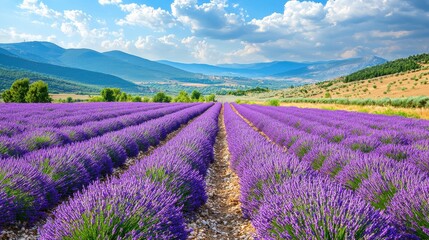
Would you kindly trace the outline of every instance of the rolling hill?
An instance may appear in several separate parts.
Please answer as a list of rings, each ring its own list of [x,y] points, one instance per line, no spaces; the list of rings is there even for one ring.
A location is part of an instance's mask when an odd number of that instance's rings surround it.
[[[384,63],[386,60],[376,57],[357,58],[327,61],[303,62],[281,61],[246,64],[225,64],[219,65],[197,64],[189,64],[166,61],[152,61],[119,51],[99,52],[89,49],[65,49],[49,42],[23,42],[19,43],[0,44],[0,64],[5,68],[20,69],[80,84],[102,87],[118,87],[126,91],[136,93],[150,93],[161,90],[171,92],[177,92],[181,90],[192,91],[195,87],[206,93],[220,93],[238,89],[247,89],[257,87],[267,87],[271,89],[277,89],[317,82],[349,74],[366,67]]]
[[[115,76],[96,72],[79,69],[60,66],[44,63],[32,61],[13,56],[12,54],[7,54],[4,49],[0,54],[0,65],[3,69],[16,70],[18,69],[30,72],[52,76],[58,79],[61,79],[78,84],[88,85],[96,87],[117,87],[129,92],[139,92],[143,90],[140,86]]]
[[[250,78],[257,78],[286,79],[302,79],[318,81],[330,79],[349,74],[367,67],[385,63],[387,60],[373,56],[371,57],[355,58],[339,60],[312,62],[301,62],[281,61],[264,63],[244,64],[228,64],[218,65],[196,64],[188,64],[166,61],[159,61],[162,63],[188,71],[209,75],[230,76],[238,76]]]
[[[0,44],[0,47],[21,58],[28,60],[44,63],[59,65],[59,66],[76,68],[103,73],[116,76],[132,82],[170,80],[178,77],[183,78],[196,78],[195,74],[163,64],[121,52],[117,51],[102,53],[89,49],[64,49],[52,43],[46,42],[22,42],[24,43]]]
[[[42,80],[48,84],[50,93],[69,93],[90,94],[99,93],[101,89],[99,87],[95,86],[76,83],[62,79],[51,76],[24,70],[20,69],[16,69],[6,68],[0,67],[0,92],[10,88],[14,81],[18,79],[25,78],[29,78],[31,82]]]
[[[327,95],[331,98],[346,99],[351,98],[356,99],[371,98],[375,99],[386,98],[394,98],[420,96],[428,96],[429,92],[429,54],[422,54],[411,56],[407,58],[399,59],[375,66],[366,68],[337,79],[291,88],[273,91],[266,93],[255,95],[256,98],[267,98],[276,97],[293,99],[294,98],[326,98]]]

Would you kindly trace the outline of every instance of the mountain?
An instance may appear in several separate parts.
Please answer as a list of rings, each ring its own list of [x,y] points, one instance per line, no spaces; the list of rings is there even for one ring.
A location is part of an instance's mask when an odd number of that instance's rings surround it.
[[[60,66],[44,63],[32,61],[13,56],[6,54],[0,52],[0,66],[4,69],[17,69],[51,76],[62,79],[67,80],[74,83],[94,86],[103,87],[115,87],[120,88],[126,91],[133,92],[137,92],[141,91],[141,87],[133,83],[112,75],[79,69]]]
[[[217,65],[195,64],[188,64],[166,61],[159,61],[162,63],[188,71],[196,72],[207,75],[230,76],[238,76],[252,78],[273,78],[277,79],[300,78],[320,81],[343,76],[367,67],[385,63],[387,60],[374,56],[373,57],[351,58],[352,59],[312,62],[302,62],[280,61],[264,63],[242,64],[229,64]]]
[[[177,92],[181,90],[191,91],[197,88],[204,93],[223,92],[233,90],[260,87],[267,87],[271,89],[277,89],[300,85],[344,76],[369,66],[373,66],[387,61],[377,57],[352,58],[340,60],[305,62],[280,61],[244,64],[223,64],[219,65],[199,64],[190,64],[167,61],[153,61],[119,51],[100,52],[89,49],[66,49],[49,42],[23,42],[19,43],[0,44],[0,65],[8,69],[19,69],[52,77],[79,84],[101,87],[118,87],[126,91],[134,93],[150,93],[154,91],[160,91]]]
[[[154,80],[164,79],[187,78],[194,78],[196,77],[194,73],[188,72],[168,65],[162,64],[129,54],[119,51],[112,51],[108,52],[104,52],[103,55],[137,66],[143,69],[146,75],[149,75],[149,72]]]
[[[160,63],[152,61],[118,51],[102,53],[88,49],[64,49],[52,43],[46,42],[24,42],[22,43],[0,44],[0,47],[21,58],[37,62],[52,64],[65,67],[77,68],[92,71],[103,73],[116,76],[132,82],[153,81],[160,81],[171,80],[177,78],[196,78],[196,74],[188,72]]]
[[[259,63],[249,64],[230,64],[216,65],[200,64],[192,63],[190,64],[174,62],[163,60],[158,62],[160,62],[186,71],[198,73],[206,75],[225,76],[248,77],[248,78],[263,77],[269,76],[284,71],[296,69],[301,67],[308,66],[304,63],[286,62],[288,61],[280,62]]]
[[[309,79],[322,80],[327,80],[347,75],[349,74],[365,68],[385,63],[388,60],[374,56],[370,56],[372,57],[355,58],[340,60],[325,61],[312,63],[304,67],[292,70],[279,73],[272,75],[275,77],[281,77],[285,78],[289,77]]]

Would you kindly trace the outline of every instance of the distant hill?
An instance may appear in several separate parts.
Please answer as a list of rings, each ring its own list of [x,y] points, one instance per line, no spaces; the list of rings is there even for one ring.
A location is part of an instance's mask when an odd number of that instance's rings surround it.
[[[361,70],[344,77],[344,82],[349,82],[368,79],[392,74],[405,72],[411,70],[419,69],[421,67],[421,63],[425,64],[429,63],[429,54],[419,54],[421,55],[416,55],[406,58],[398,59],[393,61],[387,62],[383,64],[367,68]]]
[[[318,81],[330,79],[349,74],[367,67],[385,63],[387,60],[374,56],[372,57],[355,58],[339,60],[312,62],[302,62],[280,61],[264,63],[242,64],[228,64],[218,65],[196,64],[188,64],[166,61],[159,61],[162,63],[188,71],[209,75],[228,76],[238,76],[252,78],[263,78],[286,79],[294,78]]]
[[[306,62],[280,61],[245,64],[223,64],[219,65],[197,64],[189,64],[166,61],[153,61],[119,51],[100,52],[89,49],[65,49],[49,42],[24,42],[18,43],[0,44],[0,65],[7,69],[19,69],[52,77],[79,84],[95,86],[99,88],[106,87],[118,87],[128,92],[145,94],[160,91],[177,92],[181,90],[191,91],[197,88],[206,93],[224,93],[239,89],[244,90],[258,87],[273,89],[279,89],[313,83],[344,76],[367,67],[385,63],[387,60],[377,57],[369,57],[345,59],[341,60]]]
[[[10,88],[14,81],[21,78],[29,78],[31,82],[42,80],[48,84],[50,93],[86,93],[88,94],[99,93],[101,89],[98,87],[94,86],[75,83],[58,78],[47,75],[42,74],[29,71],[17,69],[13,69],[0,67],[0,92]]]
[[[115,51],[103,53],[88,49],[64,49],[52,43],[46,42],[24,42],[22,43],[0,44],[0,47],[21,58],[28,60],[68,67],[76,68],[103,73],[116,76],[126,80],[135,82],[148,81],[163,81],[178,78],[191,78],[198,77],[193,73],[187,72],[170,66],[128,54],[119,51]]]
[[[74,83],[94,86],[101,87],[117,87],[129,92],[139,92],[143,89],[137,85],[115,76],[110,75],[96,72],[73,68],[65,67],[44,63],[37,62],[24,59],[17,57],[12,56],[8,54],[3,51],[3,53],[0,53],[0,66],[4,69],[16,69],[43,74],[66,80]]]
[[[327,97],[344,99],[355,98],[353,99],[368,98],[376,99],[385,98],[395,98],[421,96],[428,96],[429,92],[429,54],[421,54],[406,58],[394,60],[387,63],[364,69],[343,77],[332,80],[315,83],[292,88],[283,89],[255,95],[254,98],[259,99],[271,98],[275,97],[292,99],[301,98],[325,98]]]

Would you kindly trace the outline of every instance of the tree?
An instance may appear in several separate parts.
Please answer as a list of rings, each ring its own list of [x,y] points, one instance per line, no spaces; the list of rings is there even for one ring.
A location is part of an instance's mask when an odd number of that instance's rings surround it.
[[[192,100],[196,100],[200,99],[201,95],[202,95],[199,91],[195,90],[193,90],[191,94],[191,98]]]
[[[117,101],[120,102],[127,102],[129,98],[128,94],[124,92],[121,93],[121,94],[117,96]]]
[[[132,97],[132,102],[142,102],[142,98],[139,96],[136,96]]]
[[[205,101],[208,102],[215,102],[215,94],[211,94],[207,96],[206,95]]]
[[[171,102],[171,100],[172,100],[170,96],[168,96],[163,92],[158,92],[153,98],[153,102]]]
[[[328,92],[326,92],[324,96],[326,98],[331,98],[331,94]]]
[[[10,88],[11,102],[21,103],[25,103],[26,101],[26,96],[29,89],[29,79],[27,78],[22,78],[24,79],[19,79],[14,82]]]
[[[114,102],[116,100],[115,91],[114,93],[113,89],[109,88],[103,88],[101,92],[101,96],[104,102],[105,101],[110,102]]]
[[[25,101],[29,103],[50,103],[52,100],[49,95],[48,86],[45,82],[41,81],[36,81],[30,85],[29,89],[25,97]]]
[[[72,103],[73,102],[73,98],[69,96],[69,97],[66,98],[66,102],[68,103]]]
[[[119,97],[120,98],[122,93],[120,89],[118,88],[112,88],[113,94],[115,98],[116,101],[119,101]]]
[[[191,102],[191,100],[187,92],[183,91],[180,91],[176,98],[173,100],[176,102],[183,102],[188,103],[186,102]]]
[[[13,99],[12,94],[10,90],[5,90],[2,94],[2,98],[5,103],[13,102]]]

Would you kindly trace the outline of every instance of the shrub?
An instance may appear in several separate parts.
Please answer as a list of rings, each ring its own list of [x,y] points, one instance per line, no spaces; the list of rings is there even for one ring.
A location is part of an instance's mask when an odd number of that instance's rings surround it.
[[[267,104],[267,105],[272,106],[280,106],[280,103],[278,99],[272,99],[268,101]]]

